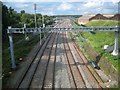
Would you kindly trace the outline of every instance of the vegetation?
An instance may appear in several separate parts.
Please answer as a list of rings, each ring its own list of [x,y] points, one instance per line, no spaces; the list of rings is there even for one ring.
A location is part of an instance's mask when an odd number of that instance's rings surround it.
[[[73,20],[71,19],[72,26],[75,28],[78,28],[82,26],[78,24],[76,20]]]
[[[114,67],[118,70],[120,69],[120,65],[119,67],[118,62],[119,64],[118,59],[120,59],[120,57],[111,55],[111,53],[108,53],[103,50],[104,45],[110,45],[108,46],[114,45],[115,36],[115,32],[93,32],[95,33],[87,32],[82,32],[81,34],[83,38],[84,38],[88,39],[88,43],[90,43],[90,44],[97,52],[102,53],[103,53],[103,56],[114,65]],[[109,20],[92,20],[94,21],[90,21],[90,22],[85,25],[87,26],[115,26],[119,24],[120,23],[119,21]],[[79,39],[79,40],[81,40],[79,34],[77,35]],[[120,44],[120,38],[119,40],[119,46]],[[119,39],[120,37],[120,32],[119,34]],[[120,46],[119,49],[120,51]],[[80,41],[78,41],[80,42],[82,41]],[[76,25],[77,27],[77,24]]]
[[[3,86],[5,85],[11,74],[8,72],[11,72],[11,60],[10,53],[9,42],[7,32],[8,25],[9,26],[22,28],[24,25],[25,23],[29,28],[32,27],[33,29],[34,25],[34,14],[29,14],[27,13],[23,10],[21,10],[21,13],[17,13],[15,10],[10,7],[9,8],[5,5],[2,4],[2,47],[3,45],[2,50],[2,63],[3,67],[2,65],[3,82]],[[39,41],[39,35],[27,34],[30,38],[30,40],[28,41],[25,40],[25,35],[23,34],[19,35],[21,34],[13,34],[14,38],[13,36],[14,45],[15,59],[16,64],[18,65],[20,62],[19,58],[22,58],[24,61],[24,59],[31,50],[35,44]],[[52,17],[45,15],[44,18],[45,19],[44,22],[46,26],[54,23],[53,17]],[[35,15],[37,16],[37,27],[41,27],[42,25],[42,15],[40,14]]]
[[[23,35],[14,35],[14,41],[19,40],[19,41],[14,43],[14,47],[15,59],[16,64],[19,65],[20,61],[19,59],[22,58],[24,61],[25,59],[25,58],[32,48],[39,40],[39,35],[35,36],[32,36],[31,34],[30,39],[31,40],[27,41],[23,38],[20,38],[25,36]],[[2,60],[3,67],[2,65],[3,69],[2,70],[3,74],[2,72],[3,76],[3,85],[5,85],[10,76],[10,73],[8,72],[11,72],[11,59],[10,52],[10,48],[5,48],[7,49],[4,49],[2,53],[3,55],[2,54],[3,58],[3,62]]]
[[[115,66],[117,70],[119,69],[118,66],[118,59],[120,59],[120,58],[119,58],[116,56],[114,56],[110,53],[105,52],[103,49],[104,45],[110,45],[108,46],[114,45],[115,35],[115,33],[113,32],[98,32],[95,34],[93,34],[89,32],[86,32],[82,33],[82,35],[83,37],[88,39],[90,44],[97,52],[102,53],[103,53],[103,56]],[[120,35],[119,33],[119,37],[120,39]]]
[[[27,26],[28,27],[34,27],[34,14],[29,14],[24,12],[26,11],[22,10],[21,9],[21,13],[17,13],[15,10],[10,7],[9,8],[5,5],[2,4],[2,36],[3,42],[6,40],[7,36],[7,30],[5,30],[9,27],[7,26],[18,27],[23,27],[25,23]],[[53,17],[52,17],[45,15],[44,17],[45,21],[44,19],[45,22],[44,22],[46,26],[54,23]],[[37,19],[37,27],[41,27],[42,25],[42,15],[40,14],[38,14],[36,15]]]
[[[91,21],[85,25],[88,26],[116,26],[117,24],[117,27],[120,23],[120,21],[112,20],[93,20]]]

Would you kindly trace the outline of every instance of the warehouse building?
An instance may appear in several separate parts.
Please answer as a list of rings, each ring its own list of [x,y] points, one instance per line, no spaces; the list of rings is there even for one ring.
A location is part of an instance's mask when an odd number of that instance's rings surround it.
[[[113,15],[107,14],[101,15],[103,14],[98,14],[94,15],[85,15],[79,18],[78,17],[78,22],[79,24],[83,24],[83,25],[89,22],[89,21],[96,20],[120,20],[120,14],[117,14]]]
[[[120,21],[120,14],[116,14],[108,19],[112,20],[115,20]]]

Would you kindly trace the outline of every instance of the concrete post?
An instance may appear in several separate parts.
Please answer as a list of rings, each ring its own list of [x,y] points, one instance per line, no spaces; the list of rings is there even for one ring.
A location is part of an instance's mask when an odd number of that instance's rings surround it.
[[[118,36],[119,32],[118,31],[114,32],[116,33],[115,40],[114,51],[113,49],[112,55],[118,55]]]
[[[13,34],[9,33],[9,40],[10,46],[11,58],[12,65],[12,69],[16,69],[16,67],[14,55],[14,51],[13,42],[12,35]],[[8,29],[11,29],[11,27],[8,27]]]

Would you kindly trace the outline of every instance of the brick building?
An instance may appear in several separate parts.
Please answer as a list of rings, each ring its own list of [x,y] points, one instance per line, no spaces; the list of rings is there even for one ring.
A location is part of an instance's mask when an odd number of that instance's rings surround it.
[[[90,18],[89,17],[89,21],[94,20],[107,20],[109,19],[101,14],[98,14],[94,16]]]
[[[112,20],[115,20],[120,21],[120,14],[116,14],[108,19]]]

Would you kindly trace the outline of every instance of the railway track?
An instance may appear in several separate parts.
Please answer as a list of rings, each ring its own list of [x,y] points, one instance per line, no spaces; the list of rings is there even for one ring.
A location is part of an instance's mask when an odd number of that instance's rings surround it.
[[[97,78],[92,74],[94,73],[90,73],[92,72],[88,69],[87,65],[91,66],[89,64],[85,63],[86,62],[82,59],[86,57],[83,57],[83,54],[79,51],[77,46],[75,46],[77,45],[72,42],[70,43],[67,43],[70,50],[74,59],[74,63],[75,62],[78,69],[82,75],[81,77],[83,81],[83,82],[85,85],[85,87],[90,88],[101,88],[102,90],[102,85],[101,87],[100,82],[103,83],[102,78],[101,80],[100,76],[96,76],[99,78],[95,79]],[[82,54],[82,58],[80,54],[80,52]],[[95,72],[95,71],[94,69],[95,74],[99,75]],[[69,40],[67,41],[69,42]],[[99,79],[99,83],[98,81]]]
[[[70,68],[70,72],[72,76],[71,77],[73,80],[72,84],[73,83],[74,83],[74,87],[71,88],[85,88],[85,86],[86,88],[85,83],[82,77],[81,73],[80,73],[75,61],[73,56],[70,50],[67,40],[66,35],[65,36],[65,40],[64,45],[66,54],[67,60],[69,67],[67,68]]]
[[[88,63],[88,65],[86,65],[90,71],[94,73],[94,77],[96,77],[97,78],[99,83],[103,84],[104,83],[102,79],[92,66],[90,65],[88,60],[84,54],[82,52],[76,42],[72,42],[74,43],[74,46],[78,52],[80,56],[84,62],[84,63]]]
[[[30,61],[30,65],[28,61],[28,65],[29,64],[27,68],[25,70],[20,80],[19,81],[19,82],[13,87],[18,89],[21,88],[28,88],[31,82],[33,76],[37,68],[39,61],[43,54],[44,49],[45,51],[46,46],[48,43],[48,42],[50,39],[52,35],[52,32],[48,37],[45,42],[44,41],[37,53],[32,59],[32,61]],[[38,61],[38,59],[39,59],[39,60]],[[27,82],[26,83],[26,81],[27,81]]]
[[[17,82],[16,89],[18,90],[22,88],[26,88],[31,90],[31,89],[35,88],[44,89],[48,88],[52,89],[59,88],[59,89],[66,88],[72,88],[76,89],[83,88],[98,88],[102,89],[104,87],[100,84],[102,81],[99,75],[87,64],[87,60],[84,55],[80,51],[75,43],[71,41],[66,33],[60,32],[55,33],[53,32],[47,37],[45,42],[44,42],[39,50],[38,49],[37,55],[35,55],[33,59],[28,66],[22,76],[19,82]],[[93,74],[88,67],[90,67],[95,74],[96,76],[93,75]]]

